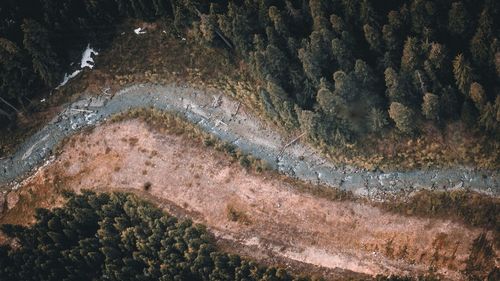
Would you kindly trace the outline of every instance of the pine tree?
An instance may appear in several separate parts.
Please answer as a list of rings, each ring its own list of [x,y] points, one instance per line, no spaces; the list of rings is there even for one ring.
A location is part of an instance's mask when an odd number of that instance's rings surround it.
[[[464,95],[468,95],[469,88],[472,81],[472,70],[469,64],[462,54],[458,54],[453,61],[453,71],[457,87]]]
[[[475,104],[478,109],[482,109],[484,106],[486,102],[486,98],[484,90],[481,84],[477,83],[478,82],[473,82],[470,87],[469,93],[470,97]]]
[[[370,131],[374,132],[378,132],[388,125],[387,116],[387,114],[382,110],[376,108],[372,108],[369,114],[369,123],[370,121],[369,127]]]
[[[371,26],[367,24],[366,23],[363,27],[365,39],[369,44],[371,49],[375,51],[381,51],[382,46],[381,41],[381,36],[377,30]]]
[[[207,15],[201,15],[200,22],[200,31],[204,42],[208,43],[212,43],[215,38],[216,20],[216,16],[214,12],[213,14],[213,7],[211,4],[211,13]]]
[[[492,27],[493,25],[491,16],[488,10],[484,9],[479,19],[478,27],[475,34],[471,40],[470,44],[470,48],[473,60],[477,63],[485,65],[489,57],[490,51],[490,44],[492,33]]]
[[[405,98],[406,93],[403,89],[403,86],[401,82],[398,74],[394,69],[389,67],[384,71],[386,90],[387,96],[393,101],[403,101]]]
[[[321,69],[320,67],[321,61],[317,60],[317,58],[313,56],[313,54],[309,51],[304,48],[302,48],[298,50],[298,57],[302,63],[302,65],[304,72],[309,80],[316,86],[319,82],[319,78],[321,75]]]
[[[415,129],[415,120],[413,119],[414,115],[412,111],[406,106],[400,103],[396,102],[392,102],[390,105],[389,114],[390,118],[395,122],[396,126],[401,132],[406,133],[412,133]]]
[[[267,68],[269,69],[269,75],[280,83],[285,83],[287,74],[289,67],[289,62],[285,54],[276,46],[270,43],[266,48],[265,55]]]
[[[405,42],[403,52],[403,54],[401,58],[401,69],[408,72],[413,72],[418,67],[419,63],[419,48],[417,43],[417,39],[413,37],[408,37]]]
[[[442,69],[444,65],[444,61],[446,57],[446,51],[443,45],[433,42],[430,49],[428,56],[428,60],[432,63],[432,66],[436,69]]]
[[[332,14],[330,17],[330,21],[333,31],[338,35],[342,34],[343,31],[345,31],[345,24],[342,18],[335,14]]]
[[[468,36],[471,23],[470,17],[467,11],[462,2],[458,1],[453,3],[452,4],[448,14],[448,29],[451,33],[461,37],[462,38],[467,38]]]
[[[61,70],[55,53],[49,40],[49,34],[47,29],[46,29],[37,22],[33,20],[24,20],[22,27],[24,34],[23,44],[26,50],[28,51],[32,58],[33,68],[40,78],[45,82],[47,86],[52,87],[56,86],[60,80],[62,76]]]
[[[378,16],[373,7],[370,0],[363,0],[360,4],[360,17],[362,24],[369,25],[376,25],[378,21]]]
[[[354,73],[359,84],[359,88],[366,90],[371,92],[372,91],[377,78],[376,77],[373,71],[370,67],[365,61],[361,60],[356,60],[354,69]]]
[[[337,97],[335,97],[332,90],[330,85],[325,78],[321,78],[321,80],[318,91],[316,97],[317,100],[319,105],[323,112],[330,114],[334,114],[335,112],[335,106]]]
[[[3,104],[0,114],[13,121],[14,116],[11,112],[15,113],[20,110],[13,105],[14,101],[19,100],[28,96],[30,89],[36,81],[35,76],[29,64],[29,56],[13,42],[4,38],[0,38],[0,104]]]
[[[437,95],[430,93],[426,93],[423,98],[422,108],[422,112],[425,117],[430,120],[437,120],[439,117],[439,98]]]
[[[352,65],[354,59],[350,50],[343,40],[337,38],[332,40],[332,52],[341,69],[345,71],[348,71],[352,69]]]
[[[289,32],[287,26],[287,25],[281,14],[281,13],[276,6],[271,6],[269,9],[269,18],[274,25],[274,29],[278,32],[277,33],[284,37],[288,37],[289,36]]]

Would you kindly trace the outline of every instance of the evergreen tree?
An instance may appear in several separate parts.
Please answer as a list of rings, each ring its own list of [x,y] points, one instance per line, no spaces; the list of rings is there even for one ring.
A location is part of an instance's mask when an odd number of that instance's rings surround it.
[[[472,81],[472,70],[469,64],[464,57],[463,54],[458,54],[453,61],[453,71],[457,87],[464,95],[467,95]]]
[[[317,100],[319,105],[323,112],[330,114],[334,114],[336,109],[335,107],[336,103],[336,100],[340,97],[336,97],[331,89],[331,85],[329,84],[325,78],[322,78],[319,87],[319,89],[316,96],[317,96]]]
[[[471,40],[470,47],[471,52],[473,60],[477,63],[485,65],[489,56],[490,50],[489,50],[492,33],[492,25],[493,27],[492,19],[488,10],[484,9],[479,19],[478,27],[475,34]]]
[[[354,60],[351,52],[347,46],[343,41],[344,40],[340,39],[337,38],[332,40],[332,52],[341,69],[345,71],[348,71],[352,69],[353,60]]]
[[[381,40],[381,36],[377,30],[371,26],[367,24],[366,23],[363,27],[365,39],[369,44],[371,49],[375,51],[380,51],[382,47]]]
[[[473,82],[470,87],[469,93],[470,97],[473,101],[478,109],[484,108],[483,107],[486,102],[486,98],[484,90],[481,84],[477,83],[478,82]]]
[[[423,98],[422,108],[422,112],[425,117],[430,120],[437,120],[439,117],[439,98],[437,95],[430,93],[426,93]]]
[[[388,125],[387,116],[387,114],[382,110],[376,108],[372,108],[370,112],[369,118],[370,126],[370,131],[374,132],[378,132]]]
[[[35,76],[30,66],[28,55],[13,42],[4,38],[0,38],[0,101],[1,109],[0,114],[12,120],[13,117],[11,113],[19,111],[12,103],[17,100],[20,101],[24,98],[30,95],[29,89],[36,81]]]
[[[419,49],[416,38],[412,37],[408,37],[405,42],[403,50],[403,54],[401,60],[401,69],[408,72],[412,72],[415,71],[418,66],[419,62]]]
[[[47,30],[37,22],[33,20],[24,20],[22,27],[24,34],[23,44],[26,50],[28,51],[32,58],[33,68],[40,78],[45,82],[47,86],[52,87],[56,86],[60,80],[62,76],[61,70],[55,53],[49,40],[49,34]]]
[[[276,6],[271,6],[269,9],[269,18],[274,25],[274,29],[278,32],[277,33],[284,37],[288,37],[289,32],[286,24],[282,16],[281,17],[281,13]]]
[[[390,118],[395,122],[396,126],[401,132],[406,133],[412,133],[415,129],[415,125],[413,117],[414,115],[410,108],[400,103],[396,102],[392,102],[390,105],[389,114]]]
[[[452,3],[451,7],[448,14],[448,30],[453,34],[458,36],[462,38],[467,38],[468,36],[471,23],[470,17],[467,10],[461,1]]]

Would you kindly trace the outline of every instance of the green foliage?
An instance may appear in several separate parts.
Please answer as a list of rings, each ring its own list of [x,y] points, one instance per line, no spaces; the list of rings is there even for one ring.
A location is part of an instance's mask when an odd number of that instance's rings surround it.
[[[438,96],[431,93],[427,93],[424,95],[422,107],[422,112],[425,117],[430,120],[434,120],[438,119],[439,115],[439,98]]]
[[[416,126],[413,119],[413,112],[409,108],[402,104],[397,102],[392,102],[389,111],[389,115],[391,119],[395,122],[396,126],[401,132],[406,133],[412,133]]]
[[[29,72],[30,66],[30,58],[26,51],[22,49],[15,43],[5,38],[0,38],[0,97],[10,101],[15,101],[16,99],[20,99],[29,95],[29,91],[27,87],[30,87],[36,84],[37,79],[33,72]],[[3,110],[9,110],[8,106]]]
[[[119,193],[107,194],[96,194],[85,190],[80,196],[69,192],[66,206],[51,211],[41,210],[37,212],[37,222],[31,227],[4,225],[1,228],[4,234],[19,241],[19,248],[0,247],[0,275],[3,280],[284,280],[307,280],[292,277],[282,269],[268,268],[261,267],[252,262],[233,255],[224,254],[216,250],[211,236],[203,226],[194,224],[188,220],[179,220],[163,213],[158,209],[130,194]]]
[[[448,29],[454,34],[462,38],[466,37],[471,24],[470,16],[462,2],[455,2],[451,4],[451,7],[448,14]]]
[[[481,84],[477,83],[478,82],[473,82],[470,87],[469,94],[471,98],[479,109],[481,109],[483,107],[486,100],[486,98],[484,90]]]
[[[383,111],[379,109],[373,108],[370,112],[369,118],[370,126],[370,130],[373,132],[378,132],[388,125],[387,116],[387,114]]]
[[[48,30],[46,29],[37,22],[33,20],[25,20],[22,26],[22,29],[24,33],[23,45],[32,58],[33,69],[45,83],[48,87],[55,87],[58,83],[62,74],[59,63],[50,43],[49,38]]]
[[[463,55],[464,54],[458,54],[453,61],[453,72],[458,89],[465,95],[469,94],[468,93],[469,88],[472,81],[472,70],[470,65],[466,60]]]
[[[418,62],[419,47],[418,47],[416,38],[410,37],[409,36],[405,42],[403,50],[403,54],[401,58],[401,69],[405,71],[410,72],[414,71],[418,66],[419,60]]]

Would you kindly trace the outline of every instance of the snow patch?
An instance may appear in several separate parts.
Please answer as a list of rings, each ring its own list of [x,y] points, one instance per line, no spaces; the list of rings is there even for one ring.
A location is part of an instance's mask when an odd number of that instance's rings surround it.
[[[60,88],[60,87],[65,85],[68,81],[78,75],[81,71],[82,70],[77,70],[75,71],[69,75],[66,73],[64,76],[63,80],[56,88],[56,89]]]
[[[138,35],[147,33],[146,32],[145,29],[140,27],[135,29],[134,28],[134,32]]]
[[[94,66],[94,61],[92,57],[92,55],[98,55],[98,52],[91,48],[90,49],[90,44],[88,44],[86,49],[83,53],[80,67],[83,69],[83,68],[88,67],[92,69]]]
[[[80,67],[81,69],[76,70],[70,74],[65,73],[63,80],[56,88],[57,89],[66,84],[70,80],[75,77],[81,72],[83,68],[87,67],[91,69],[94,67],[94,61],[92,56],[94,55],[98,55],[98,52],[91,48],[89,43],[86,48],[82,54],[81,62],[80,63]]]

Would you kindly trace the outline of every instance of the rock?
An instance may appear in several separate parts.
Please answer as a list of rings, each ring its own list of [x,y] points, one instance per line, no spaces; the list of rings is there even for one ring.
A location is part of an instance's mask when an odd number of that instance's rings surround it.
[[[9,210],[13,208],[19,201],[19,196],[17,192],[12,191],[8,193],[6,197],[7,209]]]

